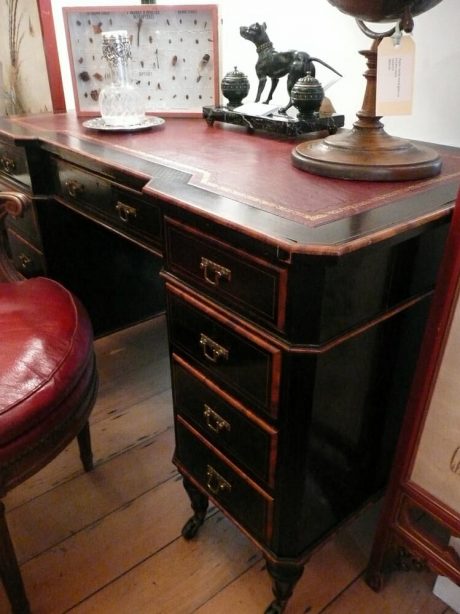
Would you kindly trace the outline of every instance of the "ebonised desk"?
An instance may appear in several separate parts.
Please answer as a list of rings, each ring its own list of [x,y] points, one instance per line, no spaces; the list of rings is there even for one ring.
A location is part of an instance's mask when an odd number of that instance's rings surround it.
[[[3,198],[3,254],[0,265],[10,278],[21,274],[54,276],[79,294],[91,313],[97,333],[115,329],[166,308],[170,347],[176,435],[175,459],[192,504],[193,516],[183,529],[184,538],[194,537],[204,519],[209,497],[264,551],[276,598],[266,612],[282,612],[312,550],[365,502],[381,493],[387,478],[454,201],[460,181],[460,151],[441,147],[444,163],[442,176],[417,182],[381,183],[348,182],[313,176],[292,167],[289,154],[296,141],[249,134],[237,126],[207,125],[203,120],[169,119],[162,130],[133,134],[87,132],[73,115],[61,115],[0,120],[0,188],[23,195]]]

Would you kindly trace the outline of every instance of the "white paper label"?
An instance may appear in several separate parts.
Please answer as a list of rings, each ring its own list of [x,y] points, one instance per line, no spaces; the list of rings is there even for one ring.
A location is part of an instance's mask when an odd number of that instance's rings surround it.
[[[415,43],[411,35],[403,35],[397,45],[392,37],[384,37],[378,47],[377,58],[377,82],[376,105],[376,115],[382,116],[411,114],[412,110],[415,57]]]

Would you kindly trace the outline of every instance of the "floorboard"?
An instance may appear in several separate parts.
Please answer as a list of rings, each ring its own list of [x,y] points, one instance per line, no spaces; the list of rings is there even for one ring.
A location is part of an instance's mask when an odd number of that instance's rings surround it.
[[[41,472],[7,495],[5,502],[10,530],[14,540],[33,614],[197,614],[261,614],[271,599],[270,581],[260,551],[229,521],[212,506],[198,537],[190,541],[183,540],[179,531],[192,512],[178,474],[171,461],[174,444],[168,350],[164,317],[159,317],[95,341],[100,380],[99,397],[90,422],[96,466],[93,472],[85,474],[81,467],[76,444],[72,444]],[[313,554],[286,610],[286,614],[455,614],[432,593],[435,576],[429,572],[393,574],[382,592],[376,594],[366,586],[363,577],[379,507],[373,505],[342,528]],[[0,586],[0,614],[9,612],[7,600]]]

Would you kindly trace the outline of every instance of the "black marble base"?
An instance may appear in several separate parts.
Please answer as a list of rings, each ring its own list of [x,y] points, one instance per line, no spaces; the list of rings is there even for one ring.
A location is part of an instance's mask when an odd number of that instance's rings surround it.
[[[250,115],[235,111],[223,106],[205,106],[203,109],[203,117],[211,127],[215,121],[223,122],[246,127],[249,132],[258,130],[291,137],[301,136],[309,133],[321,131],[326,131],[330,134],[334,134],[339,128],[344,126],[344,115],[334,114],[328,117],[321,117],[316,114],[307,119],[299,119],[286,114],[273,113],[268,115]]]

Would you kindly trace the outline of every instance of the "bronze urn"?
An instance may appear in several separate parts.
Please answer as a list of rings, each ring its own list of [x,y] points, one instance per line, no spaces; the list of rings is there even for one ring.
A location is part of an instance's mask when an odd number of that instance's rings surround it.
[[[249,91],[249,81],[246,75],[240,71],[235,66],[234,70],[226,74],[222,79],[221,86],[222,93],[228,100],[227,108],[232,109],[241,105],[243,100],[247,95]]]
[[[324,97],[324,91],[319,81],[308,72],[306,76],[298,80],[294,85],[291,91],[291,100],[294,107],[298,109],[298,119],[304,120],[311,119],[319,110]]]

